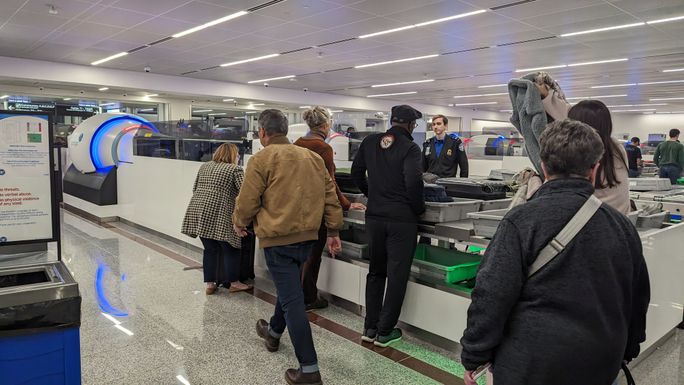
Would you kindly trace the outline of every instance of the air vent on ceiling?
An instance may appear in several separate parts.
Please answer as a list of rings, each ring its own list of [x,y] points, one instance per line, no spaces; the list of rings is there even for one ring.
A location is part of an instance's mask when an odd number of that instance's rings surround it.
[[[497,47],[501,47],[526,43],[551,39],[557,38],[557,36],[548,36],[546,37],[539,38],[513,42],[507,43],[497,44]]]
[[[495,11],[498,10],[507,8],[511,7],[528,3],[534,2],[537,0],[522,0],[524,1],[519,1],[494,7],[490,8],[490,9]]]
[[[357,37],[354,37],[346,39],[330,42],[318,45],[316,46],[321,47],[328,46],[330,45],[337,44],[349,41],[352,41],[357,39]]]
[[[282,55],[299,52],[311,49],[314,47],[304,47],[306,48],[302,48],[288,51],[282,52],[279,54]]]
[[[280,3],[286,1],[284,0],[276,0],[265,3],[264,3],[248,9],[247,12],[252,12]]]

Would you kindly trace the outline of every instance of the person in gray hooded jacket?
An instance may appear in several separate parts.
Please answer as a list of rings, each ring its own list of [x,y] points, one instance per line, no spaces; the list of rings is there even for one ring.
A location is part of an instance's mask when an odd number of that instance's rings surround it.
[[[638,233],[626,217],[604,203],[575,237],[557,256],[534,274],[528,277],[528,272],[542,249],[556,236],[594,192],[593,183],[603,151],[601,139],[594,129],[579,121],[563,120],[552,123],[540,137],[540,156],[547,181],[526,204],[513,208],[502,220],[493,239],[488,246],[477,276],[465,332],[461,342],[466,385],[475,384],[471,373],[479,367],[491,362],[494,382],[510,385],[611,385],[616,378],[623,360],[630,361],[638,355],[640,343],[645,340],[646,314],[650,297],[649,278]]]

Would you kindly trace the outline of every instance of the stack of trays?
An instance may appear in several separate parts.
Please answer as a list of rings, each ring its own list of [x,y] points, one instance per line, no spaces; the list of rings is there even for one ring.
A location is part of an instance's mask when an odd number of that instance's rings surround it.
[[[501,209],[499,210],[493,210],[477,212],[468,214],[468,217],[473,219],[473,222],[475,235],[487,238],[492,238],[496,231],[500,222],[510,209]]]
[[[467,218],[467,213],[476,212],[481,208],[482,201],[478,200],[464,199],[457,199],[452,202],[426,202],[426,211],[419,219],[424,222],[437,223],[449,222]]]
[[[664,178],[629,178],[629,187],[630,191],[663,191],[673,189],[669,179]]]

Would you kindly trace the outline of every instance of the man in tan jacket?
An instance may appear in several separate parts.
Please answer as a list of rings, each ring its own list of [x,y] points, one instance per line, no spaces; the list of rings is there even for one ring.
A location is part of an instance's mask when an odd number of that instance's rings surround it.
[[[326,169],[323,159],[314,152],[292,144],[287,140],[288,119],[280,110],[270,109],[262,112],[258,120],[260,141],[265,148],[251,157],[246,169],[244,181],[236,203],[233,219],[236,232],[242,236],[246,235],[245,227],[253,221],[256,235],[264,251],[267,265],[276,287],[278,299],[273,316],[269,323],[262,319],[256,323],[257,334],[264,339],[268,351],[278,351],[280,338],[287,325],[300,368],[286,370],[285,377],[288,384],[322,384],[316,353],[306,312],[301,279],[301,267],[310,254],[314,241],[318,239],[318,231],[323,218],[328,231],[328,250],[333,256],[342,248],[338,232],[343,223],[342,210],[337,197],[334,183]]]

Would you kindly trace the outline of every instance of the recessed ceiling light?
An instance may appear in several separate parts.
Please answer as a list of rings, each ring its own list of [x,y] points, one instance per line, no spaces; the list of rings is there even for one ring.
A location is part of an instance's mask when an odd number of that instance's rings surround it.
[[[261,106],[265,105],[265,103],[250,103],[251,106]]]
[[[655,20],[645,22],[648,24],[656,24],[668,22],[673,21],[683,20],[684,18],[684,16],[676,16],[678,17],[674,17],[668,18]]]
[[[587,34],[608,31],[622,29],[640,26],[647,24],[643,22],[638,23],[634,23],[614,26],[594,29],[575,32],[563,34],[560,35],[560,37],[567,37]]]
[[[627,94],[621,94],[617,95],[601,95],[593,96],[573,97],[568,97],[565,99],[569,100],[588,99],[610,98],[625,97],[627,97]]]
[[[245,114],[255,114],[258,112],[256,111],[246,111]]]
[[[488,88],[501,87],[508,86],[508,84],[506,83],[505,84],[501,84],[485,85],[479,86],[476,88]]]
[[[228,113],[223,112],[221,113],[212,113],[206,114],[209,116],[216,116],[225,115]]]
[[[286,76],[274,77],[272,78],[262,79],[250,81],[247,82],[248,84],[265,82],[270,81],[293,78],[297,75],[288,75]]]
[[[149,94],[145,95],[145,97],[156,97],[160,95],[157,94]]]
[[[434,79],[427,79],[425,80],[418,80],[412,81],[398,82],[392,83],[380,84],[372,85],[371,87],[373,88],[384,87],[401,85],[414,84],[423,83],[434,82]]]
[[[589,87],[593,89],[605,88],[624,87],[635,86],[638,84],[636,83],[626,83],[624,84],[605,85],[595,86]]]
[[[1,97],[0,95],[0,100],[5,99],[9,97],[9,95],[2,95]]]
[[[662,72],[666,73],[669,72],[677,72],[684,71],[684,68],[677,68],[675,69],[671,69],[663,70]]]
[[[650,98],[649,101],[661,101],[678,100],[684,100],[684,97],[668,97],[666,98]]]
[[[628,58],[620,58],[618,59],[613,59],[596,61],[584,62],[569,64],[567,65],[568,67],[581,66],[599,64],[628,61]]]
[[[409,92],[402,92],[394,93],[380,94],[368,95],[365,97],[372,98],[376,97],[395,96],[404,95],[415,94],[418,92],[416,91],[411,91]]]
[[[480,97],[497,96],[510,95],[507,93],[490,93],[489,94],[485,94],[467,95],[463,95],[455,96],[452,98],[463,98]]]
[[[304,106],[299,106],[299,109],[308,109],[313,108],[309,105],[302,105]]]
[[[635,107],[656,106],[663,106],[668,104],[666,103],[652,103],[648,104],[643,104],[623,105],[610,105],[606,107],[612,108],[616,108]]]
[[[120,57],[128,55],[128,52],[122,52],[115,54],[105,58],[93,62],[90,64],[95,66],[111,60],[113,60]]]
[[[226,102],[230,102],[236,100],[234,99],[224,99],[221,101]]]
[[[214,110],[210,109],[201,109],[197,110],[195,110],[191,111],[194,113],[198,113],[211,112]]]
[[[526,68],[520,69],[518,69],[514,72],[531,72],[541,70],[550,69],[563,68],[567,67],[566,63],[561,65],[555,65],[538,67]]]
[[[236,18],[247,14],[250,12],[244,11],[240,11],[235,13],[234,13],[212,21],[203,24],[189,29],[172,35],[173,38],[178,38],[204,29]]]
[[[611,112],[619,113],[622,112],[643,112],[654,111],[657,109],[653,108],[651,109],[637,109],[619,110],[612,110]]]
[[[382,65],[389,64],[419,60],[425,59],[432,58],[439,56],[438,54],[431,54],[433,55],[428,55],[408,58],[382,62],[367,64],[355,66],[354,68],[358,68],[356,69]]]
[[[106,91],[110,89],[107,87],[102,87],[97,90],[99,91]]]
[[[68,101],[73,99],[72,98],[63,98],[64,101]]]
[[[400,27],[381,31],[364,35],[358,36],[358,38],[362,39],[396,32],[415,28],[438,23],[444,22],[457,19],[462,18],[487,12],[487,10],[480,10],[442,18],[430,20],[423,22]]]
[[[280,56],[279,52],[274,54],[271,54],[257,57],[253,58],[236,61],[222,64],[219,66],[224,67],[231,66],[256,61],[267,59],[275,57]]]
[[[457,107],[460,106],[467,106],[486,105],[490,105],[499,104],[496,102],[479,102],[475,103],[466,103],[456,104],[452,105]]]

